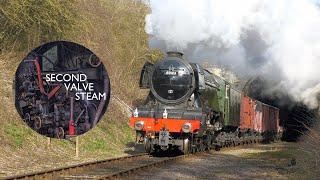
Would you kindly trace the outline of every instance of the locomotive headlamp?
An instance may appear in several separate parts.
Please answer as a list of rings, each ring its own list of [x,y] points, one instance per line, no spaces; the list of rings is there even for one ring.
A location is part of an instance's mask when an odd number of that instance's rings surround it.
[[[189,133],[191,130],[191,124],[189,123],[185,123],[182,127],[182,131],[185,133]]]
[[[133,113],[134,118],[135,117],[138,117],[139,113],[137,108],[136,108]]]
[[[163,118],[166,119],[168,118],[168,113],[166,109],[165,109],[163,113]]]
[[[144,125],[144,122],[142,121],[139,121],[135,122],[135,129],[139,131],[143,129]]]

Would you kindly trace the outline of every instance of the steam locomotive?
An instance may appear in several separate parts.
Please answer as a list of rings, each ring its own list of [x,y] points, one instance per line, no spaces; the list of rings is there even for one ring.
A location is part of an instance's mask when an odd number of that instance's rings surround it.
[[[140,88],[145,89],[151,89],[145,103],[138,106],[133,110],[130,120],[130,126],[136,130],[136,142],[144,144],[146,152],[151,153],[155,153],[172,149],[177,149],[185,154],[212,148],[219,148],[225,145],[234,145],[256,141],[280,139],[282,129],[279,125],[279,109],[250,98],[235,88],[227,81],[213,74],[196,63],[190,63],[185,60],[182,53],[178,52],[168,52],[166,57],[154,64],[147,62],[144,66],[141,72],[140,83]]]

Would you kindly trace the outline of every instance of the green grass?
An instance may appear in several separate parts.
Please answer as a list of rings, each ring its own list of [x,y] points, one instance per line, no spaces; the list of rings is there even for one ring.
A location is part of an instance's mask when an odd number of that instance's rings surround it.
[[[133,141],[134,141],[133,135],[133,131],[131,127],[128,126],[130,125],[125,124],[123,128],[123,132],[126,138],[124,140],[125,144],[126,143]]]
[[[84,149],[85,151],[92,152],[102,151],[106,151],[110,148],[105,140],[106,139],[101,138],[97,138],[85,144]]]
[[[23,143],[24,142],[26,137],[30,135],[32,133],[29,129],[22,126],[20,126],[16,124],[12,123],[13,124],[7,124],[5,128],[4,129],[5,134],[9,137],[12,143],[12,146],[16,148],[22,147]]]

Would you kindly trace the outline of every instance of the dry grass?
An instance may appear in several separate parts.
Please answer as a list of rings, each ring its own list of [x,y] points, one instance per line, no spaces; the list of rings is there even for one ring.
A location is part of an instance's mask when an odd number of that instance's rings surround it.
[[[316,126],[312,128],[305,126],[308,130],[309,131],[303,135],[298,144],[298,148],[299,152],[296,156],[299,164],[300,170],[297,174],[298,174],[298,177],[308,177],[312,178],[317,177],[320,173],[320,127],[318,122],[317,126]]]
[[[1,39],[6,39],[6,43],[1,40],[0,71],[0,146],[0,176],[23,171],[27,171],[91,160],[123,155],[124,149],[133,139],[133,131],[127,126],[128,118],[122,111],[118,104],[111,101],[107,113],[96,127],[84,135],[80,136],[80,158],[74,158],[74,143],[66,140],[62,141],[54,140],[47,147],[47,138],[41,136],[24,125],[14,107],[12,87],[12,80],[16,69],[19,63],[29,51],[47,41],[59,39],[74,41],[89,48],[101,58],[108,70],[112,86],[112,92],[130,105],[135,98],[143,98],[146,93],[138,89],[138,79],[140,75],[140,70],[146,60],[155,61],[162,53],[148,49],[147,36],[144,31],[144,17],[148,10],[145,5],[129,0],[113,0],[73,1],[59,4],[57,0],[51,0],[38,2],[47,10],[41,14],[34,14],[37,7],[32,5],[38,1],[25,0],[21,1],[14,1],[0,2],[1,13],[0,21],[4,21],[3,14],[7,17],[5,21],[11,25],[1,29]],[[17,34],[12,29],[21,29],[22,34]],[[61,10],[70,12],[65,14]],[[62,25],[64,21],[68,24]],[[32,22],[29,26],[28,22]]]

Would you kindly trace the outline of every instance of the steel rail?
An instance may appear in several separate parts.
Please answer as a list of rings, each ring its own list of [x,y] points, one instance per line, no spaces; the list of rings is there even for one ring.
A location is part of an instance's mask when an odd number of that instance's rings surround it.
[[[125,156],[121,157],[95,161],[82,163],[63,167],[40,171],[5,177],[3,179],[18,179],[29,178],[33,179],[48,178],[54,178],[59,176],[61,180],[62,179],[106,179],[118,178],[124,176],[129,175],[137,171],[161,165],[177,160],[202,153],[206,151],[199,151],[195,153],[191,153],[184,155],[182,155],[171,157],[155,158],[151,156],[150,157],[147,153],[143,153],[135,155]],[[136,158],[144,156],[150,158],[150,162],[145,163],[134,166],[126,169],[120,170],[114,172],[110,172],[103,174],[92,175],[82,174],[75,175],[73,174],[79,172],[82,170],[87,171],[85,170],[96,169],[94,168],[100,169],[102,168],[98,166],[115,162],[123,162],[125,166],[128,160]],[[236,144],[230,143],[226,143],[222,145],[220,149],[226,149],[234,147],[242,147],[250,144],[254,144],[261,143],[261,139],[256,139],[256,141],[240,140],[240,143]],[[213,150],[212,148],[208,150]]]
[[[108,159],[82,163],[60,167],[46,170],[42,170],[34,172],[32,172],[21,174],[3,177],[0,177],[0,179],[8,180],[11,179],[16,179],[35,178],[48,177],[52,177],[56,175],[60,175],[71,172],[79,170],[83,168],[88,168],[102,164],[118,161],[122,160],[131,159],[143,156],[148,156],[148,154],[146,153],[141,153],[141,154],[126,156],[119,157],[115,158],[110,158]]]
[[[78,175],[69,175],[61,177],[61,179],[116,179],[125,176],[127,176],[141,170],[146,170],[146,169],[158,166],[171,162],[185,158],[194,154],[188,154],[186,155],[182,155],[171,157],[167,157],[155,160],[155,161],[139,165],[129,168],[122,170],[121,170],[114,172],[96,175],[90,175],[86,174]]]

